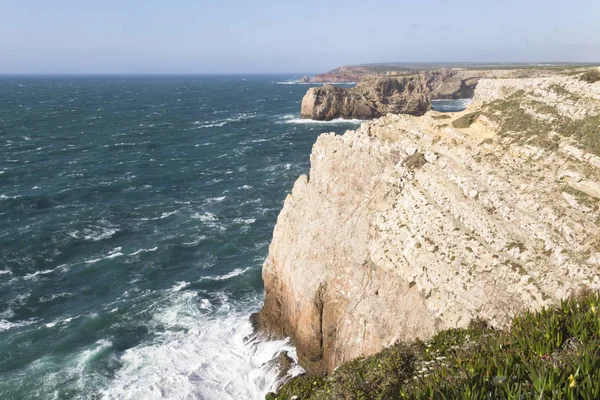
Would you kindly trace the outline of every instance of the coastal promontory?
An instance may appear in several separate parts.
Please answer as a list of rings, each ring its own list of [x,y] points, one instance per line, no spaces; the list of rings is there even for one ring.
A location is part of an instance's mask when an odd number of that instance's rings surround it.
[[[426,85],[425,75],[420,74],[398,77],[364,77],[356,87],[350,88],[342,88],[327,84],[321,87],[310,88],[302,100],[301,113],[301,118],[319,120],[330,120],[338,118],[353,119],[373,119],[389,113],[400,114],[421,115],[430,109],[429,91]]]
[[[444,329],[465,327],[479,318],[500,329],[521,312],[552,305],[583,288],[600,289],[600,84],[574,74],[562,76],[478,80],[472,103],[464,113],[444,114],[429,110],[424,116],[390,115],[368,122],[341,136],[323,133],[312,148],[310,174],[298,178],[280,213],[263,270],[266,302],[256,319],[259,326],[275,336],[290,336],[296,345],[300,364],[311,374],[329,373],[346,361],[374,353],[401,340],[426,339]],[[413,76],[390,86],[383,82],[371,92],[352,91],[357,100],[377,98],[383,107],[378,113],[384,114],[403,106],[423,115],[427,110],[428,94],[423,77]],[[325,119],[341,116],[328,106],[322,93],[347,96],[330,87],[308,93],[315,99],[305,112]],[[397,100],[378,95],[398,91]],[[373,114],[367,100],[359,109]]]

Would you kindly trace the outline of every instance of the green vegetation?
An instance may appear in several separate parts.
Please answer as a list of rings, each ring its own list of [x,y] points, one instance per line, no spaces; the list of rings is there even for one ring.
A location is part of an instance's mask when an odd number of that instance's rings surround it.
[[[597,69],[596,69],[586,72],[579,77],[579,79],[585,82],[590,83],[594,83],[600,81],[600,71]]]
[[[573,119],[562,115],[553,107],[539,101],[529,99],[523,91],[518,91],[505,99],[493,101],[484,107],[483,112],[488,118],[499,125],[499,135],[512,138],[512,142],[523,144],[529,144],[539,147],[553,150],[557,148],[560,137],[572,139],[575,145],[590,153],[600,155],[600,115],[589,115],[579,119]]]
[[[457,119],[452,122],[453,127],[461,129],[470,127],[476,120],[481,114],[480,112],[474,112],[472,113],[468,113]]]
[[[504,331],[494,330],[480,320],[472,321],[468,329],[452,329],[441,332],[427,343],[397,344],[369,357],[360,358],[342,365],[327,377],[313,378],[306,376],[293,379],[282,387],[278,394],[267,394],[267,400],[375,399],[588,399],[600,399],[600,294],[587,293],[565,301],[558,306],[535,312],[527,312],[514,319],[510,328]]]
[[[417,152],[407,157],[406,157],[402,163],[402,165],[409,169],[414,170],[420,169],[420,168],[424,166],[427,162],[423,154],[424,153]]]

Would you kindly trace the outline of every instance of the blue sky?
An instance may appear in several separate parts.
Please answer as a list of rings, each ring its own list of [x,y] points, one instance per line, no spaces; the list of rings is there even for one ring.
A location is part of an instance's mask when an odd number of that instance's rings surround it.
[[[185,0],[0,0],[0,73],[269,73],[278,72],[311,73],[322,72],[341,65],[386,62],[430,62],[434,61],[507,62],[573,61],[600,62],[600,0],[543,1],[533,0],[458,1],[314,0],[295,1]]]

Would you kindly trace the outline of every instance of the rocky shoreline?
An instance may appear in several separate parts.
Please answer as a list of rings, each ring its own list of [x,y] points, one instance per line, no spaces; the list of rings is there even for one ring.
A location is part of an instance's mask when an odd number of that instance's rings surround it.
[[[429,338],[443,329],[464,327],[477,318],[485,320],[493,327],[502,328],[522,310],[536,310],[559,302],[582,287],[600,290],[600,85],[574,76],[509,79],[483,79],[478,81],[472,105],[463,113],[443,114],[429,110],[424,116],[390,115],[362,124],[360,128],[342,135],[321,134],[312,150],[310,175],[298,178],[280,213],[263,270],[265,304],[254,320],[257,326],[275,336],[291,336],[296,346],[300,364],[312,375],[328,373],[344,362],[377,352],[395,342]]]

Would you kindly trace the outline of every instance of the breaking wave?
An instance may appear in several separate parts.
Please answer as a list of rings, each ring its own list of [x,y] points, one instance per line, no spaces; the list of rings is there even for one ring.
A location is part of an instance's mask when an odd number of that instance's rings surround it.
[[[254,336],[247,309],[254,306],[247,304],[233,304],[223,292],[218,298],[199,298],[195,292],[181,290],[187,286],[188,282],[180,282],[172,291],[172,304],[154,316],[158,322],[166,326],[167,330],[154,341],[127,350],[117,359],[122,365],[115,378],[101,394],[107,399],[162,399],[167,398],[190,399],[194,398],[228,400],[264,398],[267,393],[276,389],[281,379],[278,367],[273,361],[283,350],[296,360],[295,350],[288,340],[268,341],[259,336]],[[295,375],[302,372],[302,368],[294,367],[288,374]]]

